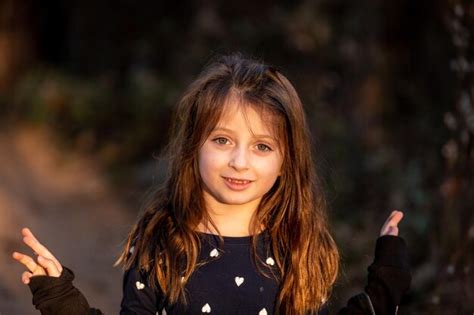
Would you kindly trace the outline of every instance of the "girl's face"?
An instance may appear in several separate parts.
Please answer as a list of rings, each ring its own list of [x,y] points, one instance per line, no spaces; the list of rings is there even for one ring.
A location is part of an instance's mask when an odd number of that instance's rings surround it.
[[[264,194],[270,190],[280,173],[283,159],[282,154],[278,148],[278,141],[266,125],[272,121],[268,116],[265,122],[251,106],[241,106],[231,98],[226,106],[225,113],[202,146],[199,152],[199,170],[203,185],[203,193],[207,206],[215,210],[225,210],[230,208],[234,209],[244,207],[253,211],[257,208]]]

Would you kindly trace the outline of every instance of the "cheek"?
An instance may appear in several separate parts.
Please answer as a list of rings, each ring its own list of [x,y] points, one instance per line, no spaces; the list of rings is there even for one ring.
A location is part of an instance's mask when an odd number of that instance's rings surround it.
[[[268,178],[268,180],[275,181],[278,176],[280,175],[281,168],[282,162],[281,164],[281,159],[277,157],[276,157],[269,160],[265,160],[259,161],[258,165],[259,166],[255,168],[258,169],[260,174],[258,175]]]
[[[199,173],[202,179],[204,179],[208,176],[206,176],[209,172],[208,168],[210,164],[211,165],[212,165],[208,160],[209,157],[205,154],[200,153],[198,159]]]
[[[198,157],[199,172],[200,172],[202,178],[208,177],[211,175],[212,170],[217,170],[222,163],[222,159],[220,155],[208,150],[201,150]]]

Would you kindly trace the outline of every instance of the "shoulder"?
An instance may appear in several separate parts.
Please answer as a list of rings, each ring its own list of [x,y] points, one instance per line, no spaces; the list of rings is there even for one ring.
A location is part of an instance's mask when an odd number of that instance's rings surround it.
[[[131,311],[140,314],[144,311],[154,313],[158,310],[163,302],[162,297],[163,296],[160,292],[158,285],[152,285],[153,280],[148,272],[134,264],[133,266],[125,271],[123,279],[123,296],[121,305],[122,311]]]

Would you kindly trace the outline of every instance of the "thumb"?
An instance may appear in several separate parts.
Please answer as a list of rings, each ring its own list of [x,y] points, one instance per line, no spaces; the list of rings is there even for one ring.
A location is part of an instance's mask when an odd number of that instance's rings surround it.
[[[23,272],[21,278],[23,283],[25,284],[29,284],[30,280],[30,278],[34,275],[30,272],[27,271]]]

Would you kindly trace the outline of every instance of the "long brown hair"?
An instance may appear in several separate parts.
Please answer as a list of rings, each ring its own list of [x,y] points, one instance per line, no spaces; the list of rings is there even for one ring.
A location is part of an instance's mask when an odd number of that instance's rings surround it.
[[[123,251],[116,264],[123,263],[125,270],[135,265],[149,272],[152,284],[156,282],[169,303],[185,301],[184,284],[198,266],[197,260],[200,247],[199,233],[195,230],[200,222],[211,222],[205,207],[198,165],[198,151],[221,117],[226,100],[232,95],[238,94],[242,104],[247,104],[263,113],[270,113],[276,123],[283,155],[281,174],[271,189],[263,197],[252,222],[254,232],[263,225],[271,236],[271,246],[279,272],[280,288],[275,310],[282,314],[299,314],[316,312],[328,298],[338,272],[339,256],[335,243],[329,232],[326,214],[326,203],[312,159],[310,135],[300,98],[288,79],[276,69],[254,60],[244,58],[239,54],[224,56],[208,65],[181,97],[175,115],[171,140],[166,150],[170,163],[169,173],[164,185],[154,193],[136,224],[132,228]],[[255,255],[256,237],[253,241],[253,252]]]

